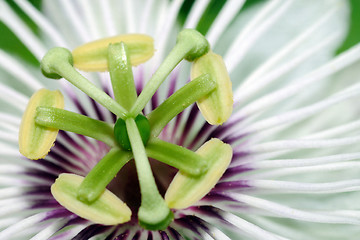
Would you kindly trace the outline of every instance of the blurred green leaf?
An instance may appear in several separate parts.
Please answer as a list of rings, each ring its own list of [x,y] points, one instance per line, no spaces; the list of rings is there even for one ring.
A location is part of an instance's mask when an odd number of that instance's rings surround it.
[[[14,55],[19,57],[29,63],[34,65],[38,65],[39,63],[33,55],[16,36],[4,23],[0,22],[0,48]],[[38,26],[31,21],[21,9],[11,0],[5,0],[14,10],[20,17],[31,29],[35,34],[38,33]],[[39,10],[41,5],[41,0],[29,0]]]
[[[339,48],[336,53],[337,54],[338,54],[348,49],[356,44],[360,42],[360,0],[349,0],[349,2],[351,7],[350,24],[349,22],[348,34],[343,43]]]
[[[211,0],[199,22],[196,28],[197,30],[203,34],[206,34],[210,27],[213,22],[226,2],[226,0]],[[180,24],[184,24],[186,18],[190,11],[193,4],[194,4],[195,0],[185,0],[185,1],[180,11],[179,19],[180,23]],[[243,11],[249,7],[260,2],[265,0],[249,0],[247,1],[246,1],[241,11]]]

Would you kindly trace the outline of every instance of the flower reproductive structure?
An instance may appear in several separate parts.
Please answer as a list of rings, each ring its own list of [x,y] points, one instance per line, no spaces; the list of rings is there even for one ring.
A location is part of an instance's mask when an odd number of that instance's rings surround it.
[[[19,134],[19,151],[26,157],[33,160],[44,158],[54,144],[59,129],[90,137],[103,142],[110,147],[109,151],[85,177],[62,172],[51,187],[52,196],[65,208],[81,217],[102,225],[114,225],[131,221],[132,210],[120,199],[106,188],[122,167],[134,158],[141,194],[141,204],[137,213],[137,219],[142,227],[149,230],[164,230],[173,220],[173,211],[189,207],[207,194],[214,186],[223,174],[232,159],[232,147],[218,139],[214,138],[205,143],[195,152],[174,144],[162,140],[158,137],[164,127],[177,115],[190,105],[196,102],[203,116],[210,125],[221,125],[231,116],[233,105],[231,82],[222,57],[212,52],[207,40],[197,30],[185,29],[179,33],[175,46],[144,87],[141,93],[137,95],[132,71],[132,67],[145,62],[154,54],[153,40],[150,36],[139,34],[131,34],[102,39],[85,44],[72,51],[58,47],[49,50],[42,60],[40,68],[46,77],[54,79],[64,78],[118,117],[114,125],[73,112],[64,110],[64,98],[60,91],[41,89],[31,97],[22,119]],[[142,112],[145,106],[178,63],[184,59],[192,62],[191,81],[177,91],[145,117]],[[148,158],[155,159],[179,170],[167,190],[164,197],[159,193]],[[109,71],[115,100],[80,74],[77,69],[84,71]]]

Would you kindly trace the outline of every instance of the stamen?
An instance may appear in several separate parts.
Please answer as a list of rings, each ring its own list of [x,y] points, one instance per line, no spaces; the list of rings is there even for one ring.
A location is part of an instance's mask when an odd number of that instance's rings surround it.
[[[174,167],[178,169],[185,174],[192,175],[198,175],[202,174],[207,171],[208,167],[207,161],[201,156],[183,147],[163,141],[159,139],[153,139],[147,144],[146,148],[146,152],[148,156],[152,158],[160,161],[166,164]]]
[[[212,139],[205,143],[196,153],[208,160],[209,170],[205,174],[198,176],[189,176],[179,172],[177,174],[171,183],[165,195],[165,200],[170,208],[181,209],[189,207],[202,198],[214,187],[229,165],[232,158],[232,149],[230,145],[224,143],[218,139]]]
[[[96,165],[87,175],[84,180],[79,187],[77,196],[79,200],[87,203],[91,203],[98,199],[104,191],[106,187],[116,175],[120,170],[132,157],[131,152],[124,151],[120,149],[116,148],[112,148]]]
[[[118,117],[123,118],[126,116],[127,111],[121,106],[113,99],[80,74],[81,73],[77,72],[73,66],[73,59],[70,51],[64,48],[57,47],[52,49],[48,51],[44,57],[41,62],[41,68],[44,75],[49,78],[58,79],[62,77],[69,81],[71,83],[96,101],[100,103],[110,111],[118,116]]]
[[[195,153],[183,147],[163,141],[157,138],[164,127],[179,113],[197,100],[209,123],[222,124],[232,112],[232,101],[231,82],[221,57],[209,51],[209,44],[201,34],[194,30],[186,29],[178,34],[177,44],[150,80],[138,98],[136,92],[132,71],[132,65],[145,61],[153,55],[153,43],[150,37],[143,35],[126,35],[100,40],[86,44],[74,50],[73,54],[79,68],[91,71],[109,70],[116,101],[85,78],[73,67],[73,55],[65,48],[53,48],[46,54],[41,63],[42,72],[47,77],[57,79],[63,77],[119,117],[114,125],[61,109],[54,103],[40,97],[35,105],[31,101],[31,126],[39,128],[70,131],[97,139],[109,145],[111,149],[88,174],[85,178],[71,174],[61,174],[51,188],[54,198],[63,206],[79,216],[99,224],[112,225],[130,221],[131,210],[116,197],[105,188],[128,161],[134,158],[141,192],[141,203],[137,216],[142,227],[149,230],[161,230],[167,228],[175,216],[170,208],[185,208],[205,196],[220,178],[229,164],[232,157],[231,147],[217,139],[213,139],[206,143]],[[164,80],[177,64],[184,58],[190,61],[196,60],[193,68],[192,81],[176,92],[146,117],[140,113]],[[179,169],[166,194],[166,202],[160,195],[147,156]],[[27,134],[33,138],[38,137],[33,132]],[[55,141],[56,135],[51,138],[51,144]]]
[[[139,131],[137,127],[134,119],[128,118],[126,121],[126,125],[131,145],[133,146],[132,150],[134,155],[135,162],[138,175],[141,193],[141,205],[138,212],[138,216],[140,225],[147,229],[152,230],[158,230],[165,229],[173,219],[173,214],[170,210],[161,196],[157,188],[145,150]]]
[[[127,46],[124,42],[113,44],[109,45],[108,52],[108,61],[109,69],[114,95],[117,102],[126,109],[130,110],[132,106],[135,102],[137,98],[137,95],[133,77],[132,68],[130,63],[129,52]]]
[[[133,116],[137,116],[151,98],[159,87],[169,74],[182,59],[186,59],[191,61],[207,53],[210,47],[206,39],[200,33],[195,30],[191,29],[185,29],[179,33],[175,47],[171,51],[145,86],[143,90],[129,113]]]
[[[108,71],[108,46],[111,44],[123,42],[126,43],[129,53],[131,65],[135,66],[147,61],[153,56],[154,50],[153,44],[153,40],[150,36],[141,34],[128,34],[126,35],[121,35],[114,37],[101,39],[96,41],[90,42],[79,47],[73,50],[72,54],[74,59],[74,66],[79,69],[86,71]]]
[[[80,186],[83,181],[83,177],[72,174],[60,174],[53,185],[51,187],[51,192],[55,199],[62,205],[79,216],[90,220],[96,223],[106,225],[115,225],[129,221],[131,217],[131,211],[125,203],[124,203],[112,193],[106,189],[102,196],[90,204],[84,202],[77,199],[77,193]]]
[[[216,89],[212,92],[203,98],[198,101],[197,104],[202,114],[208,123],[214,125],[220,125],[226,121],[230,116],[232,112],[233,107],[233,103],[232,86],[225,64],[221,56],[216,54],[212,52],[207,53],[207,54],[200,57],[192,63],[191,78],[193,79],[203,74],[208,74],[216,83]]]
[[[50,107],[37,107],[36,110],[35,122],[39,125],[44,127],[62,130],[72,132],[90,137],[98,140],[103,142],[112,147],[117,146],[114,136],[113,132],[113,128],[110,124],[97,120],[87,117],[83,115],[72,112],[66,110]]]
[[[20,127],[19,136],[19,151],[25,156],[31,159],[38,159],[43,158],[47,155],[54,143],[56,139],[58,133],[58,129],[50,128],[41,126],[36,124],[35,121],[36,109],[40,106],[63,108],[64,106],[64,100],[62,94],[58,91],[51,91],[46,89],[42,89],[33,94],[28,104],[22,119]]]
[[[177,115],[193,103],[204,97],[211,92],[216,88],[216,84],[214,80],[207,74],[203,74],[193,80],[177,91],[173,94],[147,116],[151,127],[151,136],[157,137],[165,126]]]

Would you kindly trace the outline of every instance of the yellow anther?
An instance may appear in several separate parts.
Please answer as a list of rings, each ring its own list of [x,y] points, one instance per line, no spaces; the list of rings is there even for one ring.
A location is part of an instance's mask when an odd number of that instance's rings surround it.
[[[131,219],[131,211],[128,206],[112,193],[106,189],[98,199],[90,204],[85,203],[77,199],[77,192],[84,178],[74,174],[68,174],[64,173],[59,175],[55,182],[51,187],[51,192],[55,199],[63,206],[70,211],[81,217],[89,220],[95,223],[106,225],[115,225],[127,222]]]
[[[216,89],[206,96],[198,101],[197,104],[202,114],[208,123],[214,125],[220,125],[226,121],[230,116],[232,112],[233,108],[233,101],[232,86],[229,75],[223,60],[221,56],[216,54],[212,52],[210,52],[195,60],[192,65],[191,75],[191,79],[198,77],[203,74],[209,74],[211,78],[215,81],[217,85]]]
[[[129,53],[131,65],[135,66],[145,62],[153,56],[154,52],[153,38],[147,35],[139,34],[129,34],[125,35],[121,35],[113,37],[101,39],[99,40],[87,43],[73,50],[72,55],[73,55],[74,65],[77,68],[84,71],[108,71],[108,48],[109,44],[118,43],[122,42],[126,43]]]
[[[202,198],[212,189],[221,177],[229,165],[232,158],[232,149],[230,145],[224,143],[218,139],[214,138],[205,143],[202,147],[198,149],[196,153],[200,155],[209,162],[209,170],[200,176],[191,176],[178,172],[171,183],[165,195],[165,200],[169,207],[175,209],[181,209],[189,207]]]
[[[35,123],[36,111],[37,107],[47,107],[64,108],[64,101],[63,96],[60,91],[53,91],[45,89],[42,89],[33,94],[28,104],[22,119],[19,132],[19,150],[21,154],[28,158],[33,160],[43,158],[47,155],[51,148],[54,144],[56,137],[58,133],[58,129],[49,128],[41,126]]]

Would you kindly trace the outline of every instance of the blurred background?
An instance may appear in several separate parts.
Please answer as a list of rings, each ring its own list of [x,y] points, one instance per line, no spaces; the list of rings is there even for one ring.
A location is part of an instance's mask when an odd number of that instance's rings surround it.
[[[38,65],[39,63],[10,30],[0,21],[0,49],[3,49],[21,58],[30,64]],[[334,55],[336,55],[344,51],[359,42],[360,42],[360,0],[343,0],[348,1],[351,7],[351,12],[348,27],[348,34],[344,41],[338,48]],[[212,0],[200,21],[196,29],[205,35],[209,27],[227,0]],[[39,30],[35,24],[20,10],[12,0],[5,0],[25,21],[35,33],[39,34]],[[185,0],[178,20],[181,25],[184,22],[192,4],[197,0]],[[251,6],[267,0],[247,0],[239,14]],[[42,0],[29,0],[35,7],[41,10]]]

